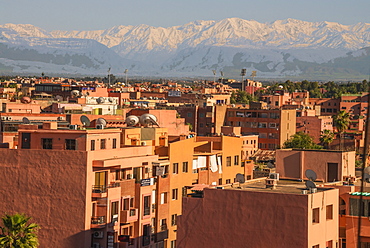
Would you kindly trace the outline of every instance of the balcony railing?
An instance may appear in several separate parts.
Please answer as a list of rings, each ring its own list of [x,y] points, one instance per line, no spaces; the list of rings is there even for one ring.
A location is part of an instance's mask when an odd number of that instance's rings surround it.
[[[114,182],[116,183],[112,183],[107,185],[93,185],[92,190],[93,193],[104,193],[108,190],[106,189],[119,187],[121,186],[120,182]]]
[[[93,185],[92,190],[93,193],[105,193],[107,189],[108,188],[104,185]]]
[[[91,218],[91,224],[94,224],[99,225],[104,224],[106,223],[105,218],[105,216],[95,216]]]

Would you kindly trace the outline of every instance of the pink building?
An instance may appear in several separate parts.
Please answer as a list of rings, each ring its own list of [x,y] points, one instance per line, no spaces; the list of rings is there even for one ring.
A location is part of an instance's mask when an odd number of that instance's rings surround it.
[[[183,200],[183,214],[178,218],[177,242],[176,247],[180,248],[227,247],[240,248],[249,247],[300,248],[326,247],[335,248],[339,244],[338,211],[338,189],[318,188],[316,193],[302,194],[302,188],[305,188],[304,183],[289,181],[278,181],[276,189],[266,188],[266,180],[262,180],[254,180],[233,186],[210,188],[206,188],[202,191],[195,191]]]
[[[355,151],[313,150],[285,149],[276,150],[276,172],[279,173],[281,178],[307,179],[305,173],[308,168],[316,172],[318,181],[326,182],[341,181],[348,176],[350,177],[355,175]]]

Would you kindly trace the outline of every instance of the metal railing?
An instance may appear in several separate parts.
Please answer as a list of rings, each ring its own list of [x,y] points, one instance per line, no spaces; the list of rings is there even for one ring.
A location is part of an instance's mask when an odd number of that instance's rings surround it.
[[[91,224],[105,224],[106,222],[105,220],[105,216],[95,216],[91,218]]]

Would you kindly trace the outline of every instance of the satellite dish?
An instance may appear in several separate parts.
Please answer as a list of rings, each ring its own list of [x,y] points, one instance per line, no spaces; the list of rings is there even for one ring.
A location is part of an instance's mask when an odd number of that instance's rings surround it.
[[[63,101],[63,97],[59,95],[58,94],[55,98],[55,100],[59,102],[62,101]]]
[[[25,124],[30,124],[31,123],[29,119],[27,117],[23,117],[22,119],[22,123]]]
[[[87,116],[83,115],[80,117],[81,124],[82,122],[82,125],[86,127],[86,126],[90,126],[90,120]]]
[[[243,174],[238,173],[237,175],[236,173],[236,182],[243,183],[245,182],[245,178]]]
[[[100,97],[96,99],[97,103],[100,104],[104,103],[105,101],[104,97]]]
[[[317,179],[317,175],[316,174],[313,170],[307,169],[305,173],[306,177],[311,181],[315,181]]]
[[[151,114],[147,114],[149,113],[145,114],[144,114],[139,117],[140,122],[142,125],[147,127],[147,126],[155,124],[155,125],[159,126],[157,122],[157,117]]]
[[[109,97],[108,100],[109,102],[113,103],[113,100],[115,100],[111,97]]]
[[[310,181],[306,181],[305,184],[307,188],[311,189],[312,188],[316,188],[316,186],[314,182]]]
[[[80,92],[77,90],[72,90],[71,93],[72,96],[76,96],[75,97],[80,95]]]
[[[25,96],[20,99],[21,103],[22,103],[26,104],[31,102],[31,101],[30,97]]]
[[[138,119],[140,118],[134,115],[131,115],[127,117],[125,121],[125,123],[129,126],[134,126],[138,124],[140,120]]]
[[[364,169],[364,173],[369,174],[370,174],[370,166],[369,166]]]
[[[96,124],[102,125],[102,126],[106,127],[107,123],[105,119],[103,118],[98,118],[96,122]]]

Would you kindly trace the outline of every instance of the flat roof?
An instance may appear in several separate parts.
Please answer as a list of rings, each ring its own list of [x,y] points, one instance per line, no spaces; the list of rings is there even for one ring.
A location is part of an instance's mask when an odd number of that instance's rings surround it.
[[[304,181],[286,180],[278,180],[275,190],[271,187],[266,189],[266,178],[261,178],[259,179],[249,180],[244,183],[235,183],[228,185],[217,186],[213,188],[222,187],[225,189],[240,190],[251,191],[266,192],[273,193],[296,194],[302,194],[302,190],[307,189]],[[329,187],[318,187],[316,192],[320,192],[332,189],[334,189]],[[323,184],[317,181],[316,185]],[[309,189],[308,191],[307,193],[309,193]]]

